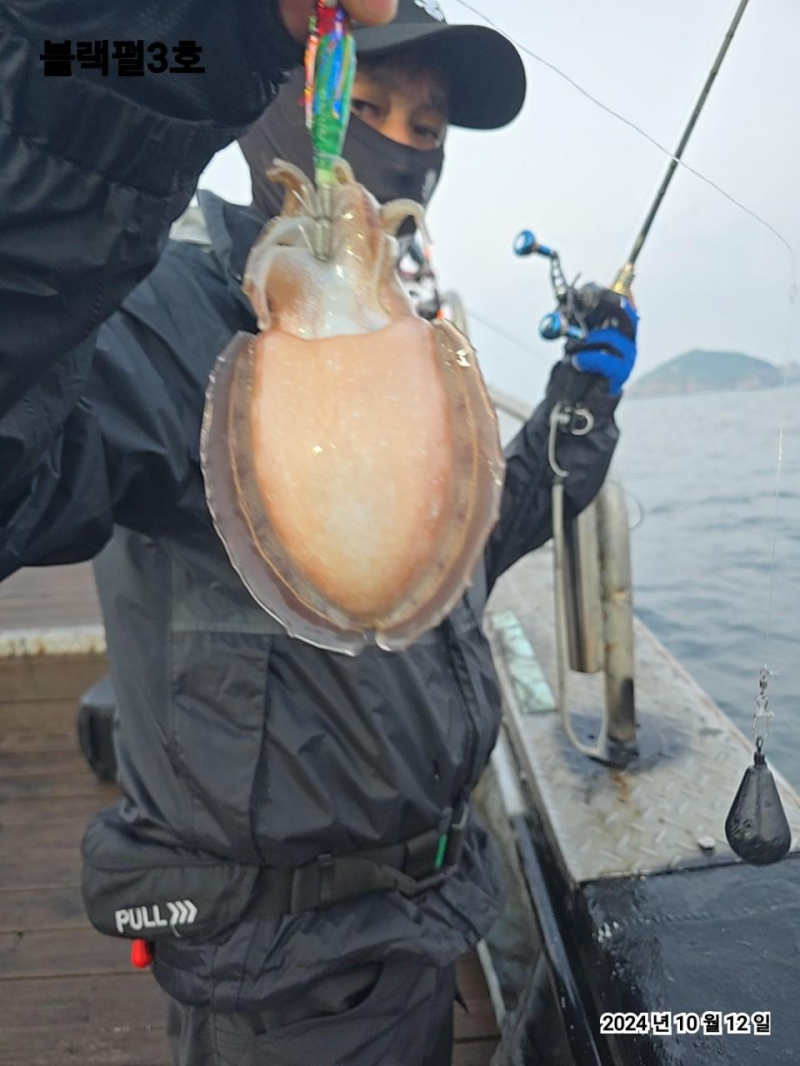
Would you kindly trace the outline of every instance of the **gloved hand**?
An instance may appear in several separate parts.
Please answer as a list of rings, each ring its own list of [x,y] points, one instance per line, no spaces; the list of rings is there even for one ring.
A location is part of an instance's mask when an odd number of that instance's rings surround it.
[[[566,352],[577,370],[600,374],[608,380],[609,396],[619,396],[634,367],[637,353],[636,339],[639,316],[631,300],[611,291],[587,285],[583,291],[591,294],[596,305],[585,318],[589,331],[585,338],[568,342]]]

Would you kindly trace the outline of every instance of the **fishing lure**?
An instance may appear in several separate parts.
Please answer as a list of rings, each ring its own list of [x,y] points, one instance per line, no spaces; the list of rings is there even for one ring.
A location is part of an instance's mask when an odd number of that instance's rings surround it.
[[[318,258],[326,259],[331,253],[331,225],[333,209],[333,195],[335,184],[334,165],[341,155],[349,122],[352,94],[356,65],[356,45],[350,29],[350,20],[336,0],[319,0],[310,22],[305,61],[305,98],[306,124],[313,141],[318,214],[314,240],[314,250]]]

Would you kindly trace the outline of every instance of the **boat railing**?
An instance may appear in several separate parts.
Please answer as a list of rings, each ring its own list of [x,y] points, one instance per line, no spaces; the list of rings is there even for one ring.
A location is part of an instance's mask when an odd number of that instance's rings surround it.
[[[608,477],[593,503],[574,520],[564,519],[564,485],[556,484],[553,497],[557,659],[558,663],[558,708],[568,736],[577,750],[611,766],[628,766],[638,755],[634,691],[634,650],[632,588],[629,525],[625,493],[616,475]],[[573,727],[569,701],[568,681],[570,669],[578,673],[605,673],[605,707],[597,742],[591,746],[579,737]],[[497,410],[523,423],[530,415],[530,407],[518,398],[492,386],[488,391]]]

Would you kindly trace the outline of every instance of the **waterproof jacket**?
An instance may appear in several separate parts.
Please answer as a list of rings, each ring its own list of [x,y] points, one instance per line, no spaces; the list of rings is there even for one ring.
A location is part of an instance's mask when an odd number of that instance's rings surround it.
[[[205,390],[215,358],[237,330],[256,332],[252,311],[240,288],[244,262],[262,222],[250,211],[201,193],[207,239],[169,242],[152,273],[117,307],[132,278],[162,244],[162,230],[145,202],[143,230],[127,196],[120,201],[112,161],[146,132],[116,128],[116,150],[95,148],[91,167],[58,154],[50,182],[45,171],[35,191],[11,187],[25,213],[19,241],[26,263],[15,279],[34,303],[21,299],[19,336],[5,328],[1,344],[24,353],[3,381],[7,410],[0,418],[0,578],[25,565],[76,561],[100,555],[96,563],[120,718],[120,803],[92,823],[84,844],[84,892],[98,928],[131,936],[134,925],[156,941],[155,975],[175,999],[227,1011],[259,1009],[279,1002],[321,977],[367,961],[403,954],[443,967],[474,946],[495,919],[503,897],[490,847],[481,828],[471,825],[458,863],[443,883],[413,898],[396,891],[374,892],[322,907],[266,916],[257,904],[277,872],[311,865],[321,856],[353,856],[447,831],[451,813],[460,809],[487,763],[500,724],[500,697],[481,621],[488,594],[502,572],[550,537],[550,473],[547,457],[548,420],[562,373],[556,369],[547,397],[510,446],[501,514],[469,592],[445,622],[400,655],[368,649],[356,659],[329,653],[291,639],[252,599],[229,563],[206,506],[198,452]],[[587,400],[597,420],[588,437],[561,436],[558,455],[568,470],[568,506],[573,513],[588,503],[602,484],[617,438],[613,401],[597,386]],[[70,301],[57,297],[83,276],[100,287],[90,316],[78,284],[73,323]],[[150,161],[158,180],[174,189],[175,155]],[[52,216],[63,200],[85,206],[75,215]],[[98,313],[106,317],[100,328],[79,337]],[[169,216],[185,197],[177,194],[163,206]],[[14,279],[0,298],[14,307]],[[48,239],[32,240],[37,216]]]

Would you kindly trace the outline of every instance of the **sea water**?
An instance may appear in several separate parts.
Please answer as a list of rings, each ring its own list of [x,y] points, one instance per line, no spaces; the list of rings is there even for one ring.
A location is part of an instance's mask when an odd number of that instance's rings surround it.
[[[614,461],[624,487],[631,493],[632,555],[636,612],[746,734],[751,735],[759,670],[765,662],[776,674],[769,684],[770,708],[775,712],[766,754],[790,781],[800,787],[800,450],[799,387],[785,389],[624,400],[617,412],[622,438]],[[784,424],[782,475],[775,519],[777,461],[782,420]],[[775,550],[771,634],[768,640],[773,546]]]
[[[616,412],[621,435],[611,475],[628,491],[635,612],[749,738],[751,734],[760,667],[766,664],[776,674],[769,683],[770,708],[774,713],[766,754],[794,785],[800,788],[800,386],[785,389],[655,398],[625,398]],[[775,520],[777,461],[782,421],[784,425],[782,477]],[[502,438],[507,442],[520,425],[504,414],[500,419]],[[767,639],[773,546],[775,550],[771,636]]]

